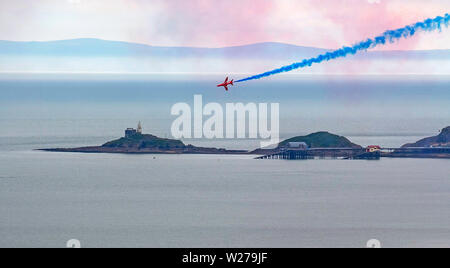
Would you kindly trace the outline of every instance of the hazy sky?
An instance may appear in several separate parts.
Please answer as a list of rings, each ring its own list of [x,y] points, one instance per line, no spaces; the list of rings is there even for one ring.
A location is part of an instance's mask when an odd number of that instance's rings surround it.
[[[391,29],[450,12],[450,0],[445,0],[0,0],[0,40],[35,41],[56,40],[76,38],[96,38],[144,43],[153,45],[219,47],[269,41],[283,42],[300,45],[333,48],[353,43]],[[441,33],[425,34],[394,46],[387,47],[387,49],[450,49],[450,30]]]

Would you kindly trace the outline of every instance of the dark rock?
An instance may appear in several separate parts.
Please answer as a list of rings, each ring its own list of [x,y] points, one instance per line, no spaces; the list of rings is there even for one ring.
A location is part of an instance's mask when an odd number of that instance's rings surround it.
[[[316,132],[318,133],[313,133],[306,136],[300,136],[289,139],[284,141],[280,143],[278,147],[282,147],[291,142],[304,142],[311,148],[353,148],[358,149],[362,148],[361,146],[353,143],[345,137],[332,134],[328,132]]]
[[[445,128],[444,128],[439,135],[422,139],[415,143],[406,144],[402,146],[402,148],[415,147],[450,147],[450,126]]]

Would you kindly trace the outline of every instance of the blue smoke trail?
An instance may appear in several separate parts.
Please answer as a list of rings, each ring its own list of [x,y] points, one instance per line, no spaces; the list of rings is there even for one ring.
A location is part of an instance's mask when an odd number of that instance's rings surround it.
[[[306,59],[301,62],[296,63],[286,66],[267,72],[260,74],[236,81],[237,82],[241,82],[258,79],[281,73],[290,71],[301,68],[309,67],[313,64],[331,60],[348,56],[349,55],[353,55],[359,52],[374,48],[380,45],[384,45],[388,42],[393,43],[403,38],[408,38],[413,36],[419,32],[428,32],[436,30],[441,31],[442,25],[449,26],[450,18],[450,14],[445,14],[445,17],[439,16],[433,19],[428,19],[422,22],[419,22],[399,29],[386,31],[385,33],[372,39],[368,39],[357,44],[351,47],[344,47],[335,51],[326,53],[310,59]]]

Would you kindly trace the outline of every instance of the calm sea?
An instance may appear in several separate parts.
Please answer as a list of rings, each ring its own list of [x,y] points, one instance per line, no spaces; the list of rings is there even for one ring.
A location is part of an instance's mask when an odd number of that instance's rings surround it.
[[[369,239],[376,238],[386,247],[450,247],[450,166],[448,160],[386,159],[375,161],[316,160],[312,161],[259,161],[246,156],[201,156],[72,154],[37,152],[38,148],[98,145],[123,135],[123,130],[142,121],[144,132],[170,138],[170,127],[174,117],[170,115],[170,108],[177,102],[192,103],[194,94],[202,94],[205,102],[256,102],[280,103],[281,137],[286,138],[323,130],[346,136],[356,143],[363,145],[399,146],[432,135],[450,124],[450,77],[390,77],[288,76],[234,86],[228,94],[213,86],[224,77],[188,75],[1,75],[0,79],[0,222],[0,247],[63,247],[68,239],[78,239],[87,247],[363,247]],[[258,140],[188,140],[196,145],[251,149],[258,148]]]

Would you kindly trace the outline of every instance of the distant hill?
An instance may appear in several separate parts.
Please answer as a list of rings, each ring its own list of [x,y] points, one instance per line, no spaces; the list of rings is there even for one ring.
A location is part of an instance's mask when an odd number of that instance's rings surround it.
[[[181,149],[186,147],[183,142],[179,141],[180,140],[164,139],[160,138],[153,135],[145,134],[140,134],[138,133],[134,135],[129,137],[124,137],[117,140],[111,141],[101,146],[107,148],[120,148],[135,149],[139,150],[144,149]]]
[[[402,148],[415,147],[450,147],[450,126],[445,128],[441,131],[439,135],[423,139],[415,143],[406,144],[402,146]]]
[[[311,148],[353,148],[358,149],[362,148],[361,146],[353,143],[345,137],[332,134],[328,132],[319,132],[311,134],[305,136],[300,136],[289,139],[284,141],[280,143],[278,147],[284,146],[290,142],[304,142]]]
[[[219,48],[174,47],[166,47],[124,42],[95,39],[74,39],[69,40],[42,42],[26,42],[0,41],[0,55],[33,56],[39,56],[98,57],[102,56],[119,57],[154,57],[177,58],[201,58],[205,57],[246,58],[256,58],[263,57],[267,58],[304,57],[311,57],[328,50],[318,48],[298,46],[280,43],[262,43],[238,46]]]
[[[331,50],[328,49],[300,46],[274,42],[268,42],[237,46],[219,48],[173,47],[153,46],[144,44],[96,39],[90,39],[76,39],[56,41],[40,42],[27,42],[5,41],[0,40],[0,55],[33,56],[59,56],[98,57],[102,56],[121,57],[158,57],[181,58],[223,57],[228,58],[244,58],[251,59],[255,58],[276,59],[302,59],[308,57],[312,57]],[[426,51],[379,51],[364,53],[355,57],[372,58],[394,57],[407,58],[450,58],[450,50],[428,50]]]
[[[0,72],[65,72],[98,73],[110,72],[117,73],[140,73],[144,72],[167,73],[190,72],[207,73],[251,73],[258,72],[320,55],[331,50],[322,48],[299,46],[273,42],[260,43],[238,46],[218,48],[172,47],[154,46],[143,44],[95,39],[75,39],[69,40],[42,42],[28,42],[0,41]],[[394,74],[415,73],[447,74],[450,69],[449,65],[444,63],[450,59],[450,50],[430,50],[426,51],[371,51],[335,61],[325,66],[321,65],[316,65],[301,73],[338,73],[347,72],[377,73]],[[371,67],[365,67],[369,62]]]

